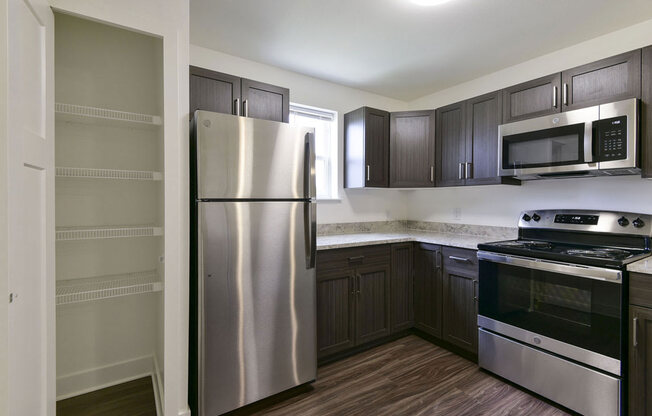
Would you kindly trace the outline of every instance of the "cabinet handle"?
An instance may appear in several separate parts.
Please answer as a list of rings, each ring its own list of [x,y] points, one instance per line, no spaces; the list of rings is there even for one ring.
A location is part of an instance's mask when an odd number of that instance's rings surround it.
[[[369,181],[370,181],[370,165],[366,165],[366,180]]]
[[[360,284],[361,274],[358,274],[357,277],[357,294],[359,297],[360,293]]]
[[[553,86],[553,95],[552,102],[553,108],[557,108],[557,86]]]
[[[464,163],[460,162],[458,166],[458,179],[463,179],[463,167]]]
[[[470,162],[466,162],[465,165],[465,178],[468,179],[472,178],[472,172],[471,167],[472,169],[472,163]]]
[[[248,100],[244,99],[246,100],[243,100],[243,109],[244,115],[245,117],[249,117],[249,111],[248,104]]]
[[[364,258],[364,256],[362,255],[360,256],[348,257],[348,261],[351,262],[358,262],[363,260]]]
[[[473,280],[473,298],[474,302],[478,302],[478,296],[477,292],[478,280]]]
[[[434,166],[431,165],[430,168],[430,182],[433,182],[434,184]]]
[[[240,100],[241,99],[237,98],[234,100],[235,104],[235,115],[240,116]]]
[[[455,256],[450,255],[452,256],[448,256],[449,259],[455,261],[463,262],[468,263],[472,261],[468,258]]]
[[[638,344],[637,335],[638,317],[634,317],[633,320],[633,347],[637,347]]]
[[[441,251],[438,251],[436,255],[436,269],[437,269],[441,268],[442,260],[442,258],[443,256]]]
[[[350,280],[349,286],[350,288],[350,295],[353,296],[355,295],[355,280],[354,280],[357,276],[354,276],[354,279],[351,279]]]
[[[568,105],[568,85],[569,84],[565,83],[563,85],[563,105]]]

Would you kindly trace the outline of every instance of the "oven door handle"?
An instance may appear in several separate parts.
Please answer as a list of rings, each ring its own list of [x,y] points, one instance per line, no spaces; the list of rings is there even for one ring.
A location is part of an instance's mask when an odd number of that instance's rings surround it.
[[[477,255],[480,261],[484,261],[521,267],[580,277],[612,282],[622,284],[622,271],[618,270],[560,262],[509,255],[500,254],[483,251],[479,251]]]

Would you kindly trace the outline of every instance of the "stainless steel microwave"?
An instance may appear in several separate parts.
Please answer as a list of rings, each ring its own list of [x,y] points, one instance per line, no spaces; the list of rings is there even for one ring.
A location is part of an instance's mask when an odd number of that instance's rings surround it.
[[[640,170],[638,162],[639,104],[637,98],[506,124],[499,125],[499,140],[498,157],[499,175],[514,177],[522,180],[547,178],[639,174]]]

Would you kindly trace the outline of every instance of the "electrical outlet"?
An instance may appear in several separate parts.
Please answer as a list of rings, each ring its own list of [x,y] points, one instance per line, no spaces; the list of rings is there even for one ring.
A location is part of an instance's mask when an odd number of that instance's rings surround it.
[[[459,220],[462,218],[462,212],[460,207],[455,207],[453,211],[453,213],[454,219]]]

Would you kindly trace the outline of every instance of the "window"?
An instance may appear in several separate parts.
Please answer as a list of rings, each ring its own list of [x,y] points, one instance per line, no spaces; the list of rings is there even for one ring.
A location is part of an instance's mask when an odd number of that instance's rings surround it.
[[[290,103],[290,124],[312,127],[315,129],[315,151],[316,159],[315,163],[316,177],[316,191],[317,199],[338,199],[337,172],[337,114],[336,112],[303,105]]]

